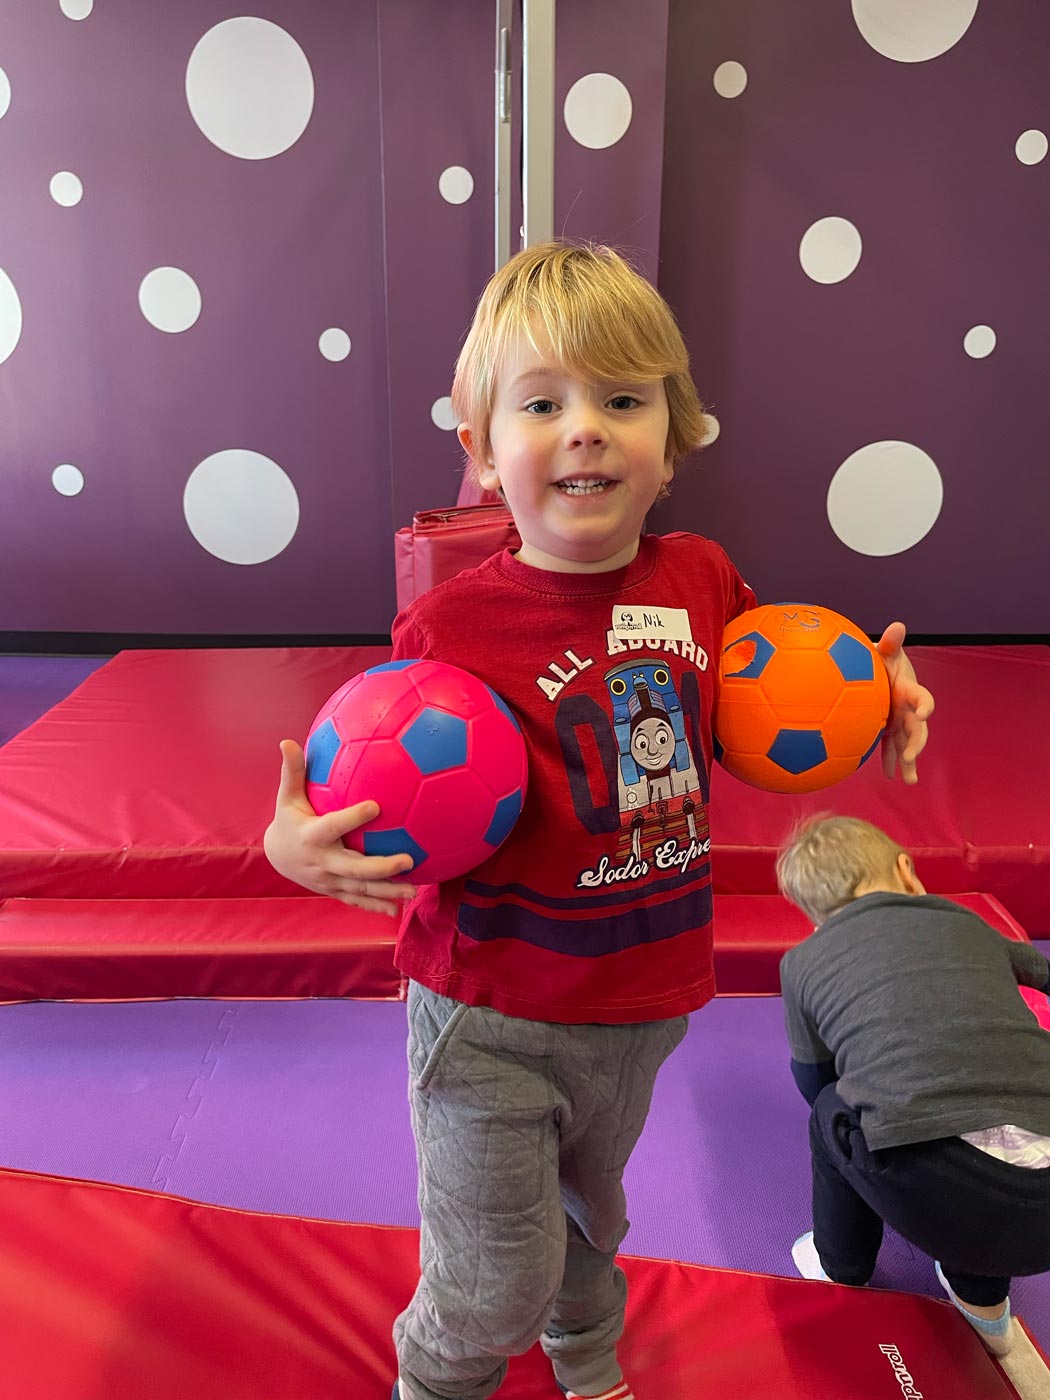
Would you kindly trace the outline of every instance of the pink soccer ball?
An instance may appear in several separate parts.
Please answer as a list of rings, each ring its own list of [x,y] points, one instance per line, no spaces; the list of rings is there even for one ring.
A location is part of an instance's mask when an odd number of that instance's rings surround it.
[[[410,854],[416,864],[402,878],[419,884],[458,878],[481,863],[507,838],[521,811],[527,783],[527,761],[521,731],[509,708],[488,686],[460,668],[431,660],[408,660],[379,665],[352,678],[329,698],[314,720],[306,744],[307,796],[319,815],[371,799],[380,805],[379,817],[345,837],[348,847],[370,855]]]

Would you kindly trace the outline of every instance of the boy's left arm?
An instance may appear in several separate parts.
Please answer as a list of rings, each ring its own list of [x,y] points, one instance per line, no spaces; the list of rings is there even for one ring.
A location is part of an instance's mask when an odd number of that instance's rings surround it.
[[[934,709],[934,700],[930,691],[918,683],[914,669],[903,648],[906,630],[902,622],[893,622],[884,632],[877,646],[886,667],[891,689],[891,710],[890,721],[883,742],[883,772],[891,779],[898,768],[905,784],[914,784],[918,781],[916,767],[917,758],[926,745],[928,734],[927,722]]]

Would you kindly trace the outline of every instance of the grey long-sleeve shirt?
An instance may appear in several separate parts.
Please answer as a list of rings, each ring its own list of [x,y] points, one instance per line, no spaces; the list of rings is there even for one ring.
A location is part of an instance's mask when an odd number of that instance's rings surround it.
[[[787,1033],[793,1059],[803,1065],[834,1065],[840,1097],[859,1112],[867,1144],[877,1149],[970,1132],[1007,1123],[1050,1136],[1050,1034],[1042,1030],[1017,992],[1018,984],[1043,989],[1050,983],[1050,964],[1032,945],[1006,939],[973,913],[943,898],[878,892],[857,898],[781,959],[781,977]]]

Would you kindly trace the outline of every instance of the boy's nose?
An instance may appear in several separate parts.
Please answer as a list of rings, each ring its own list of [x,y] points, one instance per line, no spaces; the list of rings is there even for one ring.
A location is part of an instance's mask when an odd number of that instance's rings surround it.
[[[600,447],[605,446],[608,440],[606,431],[599,421],[592,417],[588,416],[577,420],[570,428],[568,435],[568,443],[571,448]]]

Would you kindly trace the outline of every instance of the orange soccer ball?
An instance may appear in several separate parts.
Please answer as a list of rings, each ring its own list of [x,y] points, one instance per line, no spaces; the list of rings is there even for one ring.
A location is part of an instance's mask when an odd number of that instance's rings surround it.
[[[758,788],[774,792],[801,793],[825,788],[856,771],[878,745],[889,718],[890,690],[885,665],[869,639],[851,621],[827,608],[797,604],[770,604],[741,614],[726,627],[723,637],[714,723],[717,758],[732,775]]]

